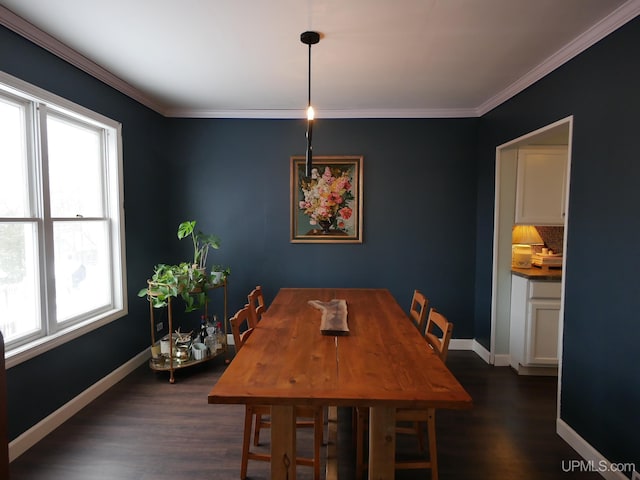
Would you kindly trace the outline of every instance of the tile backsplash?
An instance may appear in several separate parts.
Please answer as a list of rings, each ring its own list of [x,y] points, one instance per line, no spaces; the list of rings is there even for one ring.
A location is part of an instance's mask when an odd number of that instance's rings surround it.
[[[537,226],[535,227],[545,243],[545,246],[555,253],[561,253],[563,250],[564,227],[558,226]],[[543,246],[534,246],[534,252],[538,252]]]

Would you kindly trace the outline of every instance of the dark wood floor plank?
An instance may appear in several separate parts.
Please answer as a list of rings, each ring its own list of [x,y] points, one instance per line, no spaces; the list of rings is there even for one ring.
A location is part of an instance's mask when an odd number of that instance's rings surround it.
[[[153,373],[145,366],[138,369],[12,463],[10,467],[11,480],[225,480],[239,478],[240,454],[244,408],[236,405],[207,405],[207,393],[226,367],[221,359],[191,369],[176,372],[176,384],[169,384],[165,373]],[[562,471],[563,463],[580,457],[555,434],[556,398],[556,379],[552,377],[524,377],[515,375],[509,368],[498,368],[487,365],[472,352],[450,351],[448,363],[450,368],[474,399],[474,409],[467,411],[437,411],[437,426],[440,474],[441,480],[494,479],[505,478],[559,480],[602,478],[596,473]],[[350,431],[350,409],[339,409],[339,478],[353,479],[355,454]],[[269,463],[249,462],[249,479],[264,480],[269,478]],[[305,456],[311,455],[311,429],[299,430],[299,448]],[[429,479],[426,471],[397,471],[397,480]],[[418,448],[414,438],[399,438],[399,444],[409,455]],[[312,468],[299,466],[298,479],[312,479]],[[268,450],[269,434],[265,430],[262,449]]]

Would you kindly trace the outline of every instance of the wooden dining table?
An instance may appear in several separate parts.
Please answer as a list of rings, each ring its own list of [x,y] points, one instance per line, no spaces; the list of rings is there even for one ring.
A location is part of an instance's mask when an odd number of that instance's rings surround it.
[[[462,409],[472,407],[472,399],[426,342],[387,289],[325,288],[283,288],[278,293],[247,341],[209,393],[208,402],[212,404],[242,404],[271,405],[271,479],[295,479],[296,437],[295,405],[369,407],[369,479],[394,479],[396,407]],[[322,335],[320,327],[322,311],[307,303],[311,300],[327,301],[344,298],[347,305],[348,335]]]

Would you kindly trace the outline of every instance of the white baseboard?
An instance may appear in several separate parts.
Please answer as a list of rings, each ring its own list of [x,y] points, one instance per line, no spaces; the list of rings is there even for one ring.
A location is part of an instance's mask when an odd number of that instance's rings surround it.
[[[510,354],[497,354],[495,355],[494,356],[494,366],[498,366],[502,367],[506,366],[510,366],[511,359]]]
[[[474,339],[473,342],[472,346],[472,350],[483,360],[487,363],[490,364],[490,353],[487,349]]]
[[[148,360],[150,353],[148,348],[103,378],[29,429],[9,443],[9,461],[13,461],[79,411]]]
[[[546,376],[558,376],[558,367],[551,366],[543,367],[535,366],[531,367],[519,365],[516,367],[512,367],[514,371],[520,375]]]
[[[556,431],[560,437],[568,443],[584,460],[582,461],[574,461],[574,465],[570,463],[572,459],[567,459],[562,465],[563,469],[578,471],[594,471],[600,474],[604,478],[608,480],[628,480],[628,477],[621,471],[629,468],[628,473],[631,474],[631,464],[626,465],[612,464],[567,424],[563,420],[558,418],[556,422]]]
[[[449,345],[449,350],[472,350],[473,348],[472,347],[474,340],[470,339],[451,339]]]
[[[474,339],[472,343],[472,350],[482,359],[488,364],[492,364],[491,359],[491,354],[484,346]],[[510,365],[510,354],[498,354],[493,356],[493,365],[499,367],[504,367]]]

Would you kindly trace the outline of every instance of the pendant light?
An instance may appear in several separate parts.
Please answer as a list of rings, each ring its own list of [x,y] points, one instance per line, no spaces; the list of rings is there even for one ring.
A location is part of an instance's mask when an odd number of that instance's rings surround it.
[[[307,129],[306,136],[307,140],[306,157],[306,176],[310,178],[312,171],[312,133],[314,117],[314,110],[311,104],[311,46],[318,43],[320,39],[320,33],[313,31],[305,31],[300,36],[300,41],[308,46],[308,95],[307,118]]]

